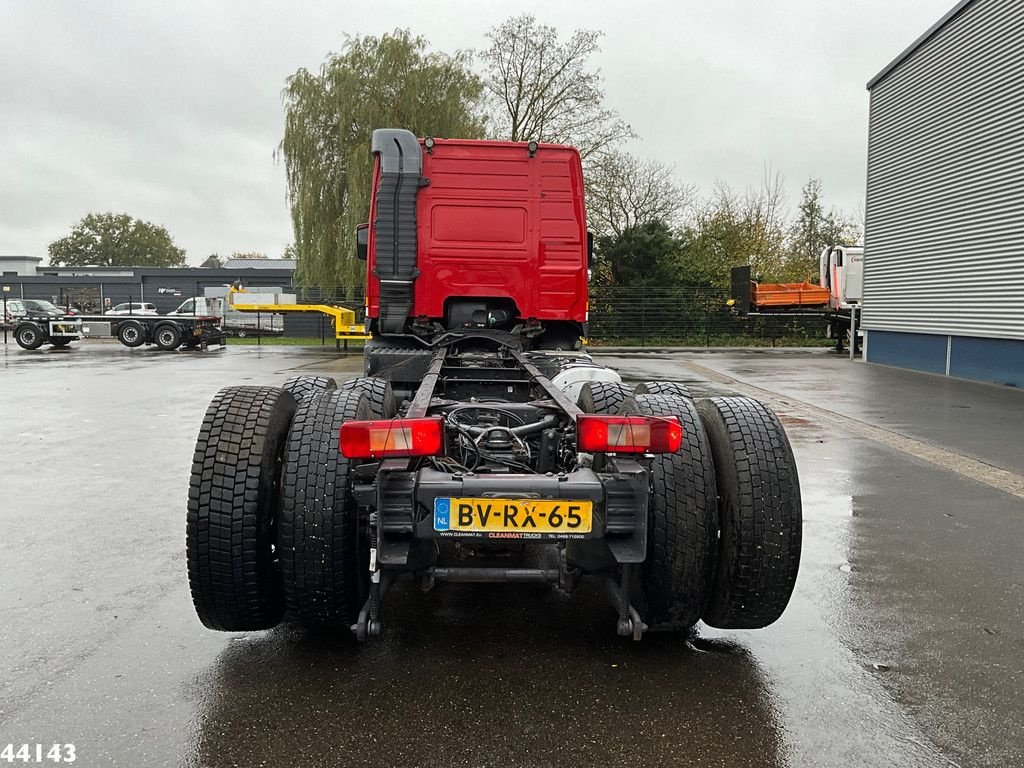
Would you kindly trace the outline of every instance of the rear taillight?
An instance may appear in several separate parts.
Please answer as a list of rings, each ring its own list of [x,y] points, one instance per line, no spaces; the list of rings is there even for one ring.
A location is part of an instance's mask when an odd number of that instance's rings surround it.
[[[678,418],[673,416],[611,416],[584,414],[577,417],[577,446],[579,451],[589,453],[673,453],[681,447],[683,435],[682,427]]]
[[[444,436],[443,419],[439,417],[361,421],[350,421],[343,424],[340,431],[340,449],[345,458],[374,458],[428,456],[441,455],[444,451]]]

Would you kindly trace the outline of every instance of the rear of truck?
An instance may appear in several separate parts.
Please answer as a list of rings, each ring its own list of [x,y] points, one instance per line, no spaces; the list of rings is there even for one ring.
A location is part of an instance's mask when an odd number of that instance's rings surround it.
[[[366,310],[368,330],[378,337],[429,337],[437,329],[482,328],[517,332],[527,348],[577,348],[587,320],[587,238],[581,159],[576,149],[557,145],[438,139],[417,140],[405,130],[381,130],[374,133],[375,172],[368,230]]]
[[[648,630],[687,631],[701,620],[718,627],[751,628],[768,625],[782,614],[795,582],[800,553],[801,507],[795,463],[782,425],[766,406],[743,397],[695,400],[679,382],[643,382],[633,387],[577,349],[587,318],[588,241],[579,155],[570,147],[530,143],[418,140],[406,131],[386,129],[374,133],[375,167],[369,225],[360,234],[360,253],[367,259],[367,319],[373,337],[365,352],[366,375],[344,382],[299,375],[279,387],[232,387],[221,391],[209,408],[197,442],[189,495],[188,532],[189,576],[197,612],[207,627],[225,630],[268,628],[285,618],[307,626],[346,627],[362,640],[381,633],[381,606],[391,585],[412,580],[426,590],[445,582],[545,582],[571,591],[584,584],[608,594],[617,633],[638,639]]]

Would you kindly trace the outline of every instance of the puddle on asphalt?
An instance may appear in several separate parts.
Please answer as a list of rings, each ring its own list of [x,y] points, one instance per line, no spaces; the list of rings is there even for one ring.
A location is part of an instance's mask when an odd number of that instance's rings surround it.
[[[702,629],[702,640],[726,639],[741,643],[770,678],[794,764],[859,766],[930,766],[950,764],[898,703],[879,675],[891,668],[877,659],[860,659],[851,641],[874,617],[862,615],[853,594],[858,525],[853,493],[862,452],[874,450],[871,442],[819,433],[819,426],[805,420],[783,418],[799,464],[804,515],[804,537],[800,575],[788,611],[775,626],[759,632],[731,633]]]

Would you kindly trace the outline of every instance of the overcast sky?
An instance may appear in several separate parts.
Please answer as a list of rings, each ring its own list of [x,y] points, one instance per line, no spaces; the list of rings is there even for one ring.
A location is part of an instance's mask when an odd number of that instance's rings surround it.
[[[272,156],[284,126],[280,92],[286,77],[301,67],[316,69],[329,51],[339,49],[343,33],[380,33],[404,26],[427,37],[436,49],[483,48],[485,31],[506,17],[526,11],[566,33],[581,26],[606,32],[597,64],[604,73],[608,101],[641,135],[631,150],[675,164],[681,179],[708,189],[717,178],[739,188],[758,183],[767,164],[784,175],[792,199],[809,176],[822,178],[828,200],[853,212],[862,206],[865,169],[867,98],[865,83],[952,6],[954,0],[775,0],[680,0],[668,2],[584,0],[456,1],[209,2],[0,0],[0,253],[46,256],[46,247],[90,211],[121,211],[165,225],[195,265],[212,252],[261,251],[276,257],[291,239],[283,170]]]

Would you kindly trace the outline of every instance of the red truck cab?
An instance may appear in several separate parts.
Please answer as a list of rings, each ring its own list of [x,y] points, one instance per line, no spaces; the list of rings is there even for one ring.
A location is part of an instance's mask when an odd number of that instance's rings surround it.
[[[487,328],[517,333],[530,342],[523,345],[541,348],[572,348],[585,333],[589,252],[581,160],[576,148],[551,144],[430,138],[418,139],[406,130],[383,129],[373,132],[374,171],[369,226],[360,232],[360,255],[367,258],[367,325],[374,336],[431,335],[444,330]]]

